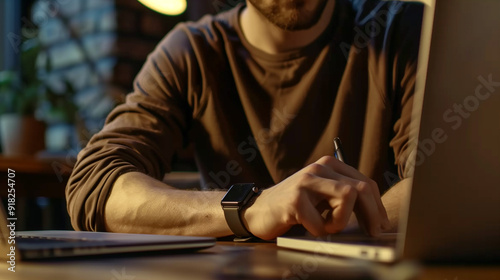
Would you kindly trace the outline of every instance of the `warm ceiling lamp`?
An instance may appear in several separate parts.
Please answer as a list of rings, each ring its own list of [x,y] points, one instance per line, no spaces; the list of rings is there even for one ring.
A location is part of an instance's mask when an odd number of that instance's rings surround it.
[[[187,4],[186,0],[137,0],[141,3],[147,7],[155,11],[166,15],[170,15],[172,16],[181,14],[186,10]]]

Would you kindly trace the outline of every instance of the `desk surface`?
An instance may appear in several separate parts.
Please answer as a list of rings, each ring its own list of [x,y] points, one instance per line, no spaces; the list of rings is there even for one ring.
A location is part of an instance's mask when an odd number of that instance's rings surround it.
[[[51,279],[80,280],[97,279],[116,280],[215,279],[287,279],[291,280],[312,279],[433,279],[440,280],[487,279],[496,280],[500,279],[500,266],[421,266],[414,263],[404,262],[391,266],[358,261],[334,258],[277,248],[274,243],[241,244],[230,242],[218,242],[217,246],[194,253],[174,254],[156,254],[101,257],[17,263],[15,273],[8,271],[5,263],[0,263],[0,279],[12,280]]]

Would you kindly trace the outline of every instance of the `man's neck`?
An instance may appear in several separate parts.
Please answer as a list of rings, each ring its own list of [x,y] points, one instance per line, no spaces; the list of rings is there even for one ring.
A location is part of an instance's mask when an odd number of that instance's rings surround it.
[[[270,54],[275,54],[297,49],[306,46],[311,43],[322,34],[329,24],[333,15],[335,4],[335,0],[328,0],[324,10],[320,18],[316,24],[310,28],[302,30],[292,31],[287,31],[276,26],[270,22],[247,0],[247,6],[241,14],[240,21],[243,34],[249,43],[260,50]]]

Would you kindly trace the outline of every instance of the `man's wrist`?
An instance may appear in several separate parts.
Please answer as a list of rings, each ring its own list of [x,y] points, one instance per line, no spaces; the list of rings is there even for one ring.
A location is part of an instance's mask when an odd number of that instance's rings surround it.
[[[259,200],[263,198],[264,193],[269,190],[265,189],[260,192],[260,194],[252,198],[247,207],[244,208],[241,213],[242,221],[245,227],[255,236],[262,238],[257,232],[258,225],[258,221],[262,221],[263,217],[267,213],[262,213],[262,208],[260,204],[259,205]]]

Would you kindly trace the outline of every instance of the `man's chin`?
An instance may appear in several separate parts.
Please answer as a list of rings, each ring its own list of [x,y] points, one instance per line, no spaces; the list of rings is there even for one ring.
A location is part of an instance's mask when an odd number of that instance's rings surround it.
[[[281,29],[288,31],[295,31],[306,30],[314,26],[318,21],[317,17],[316,19],[307,21],[296,20],[280,21],[274,21],[270,20],[271,23]]]
[[[280,7],[277,1],[274,5],[263,5],[261,1],[249,0],[256,9],[271,23],[281,29],[288,31],[294,31],[305,30],[310,28],[317,24],[326,5],[327,0],[322,3],[313,11],[307,10],[304,1],[299,1],[299,0],[288,2]]]

